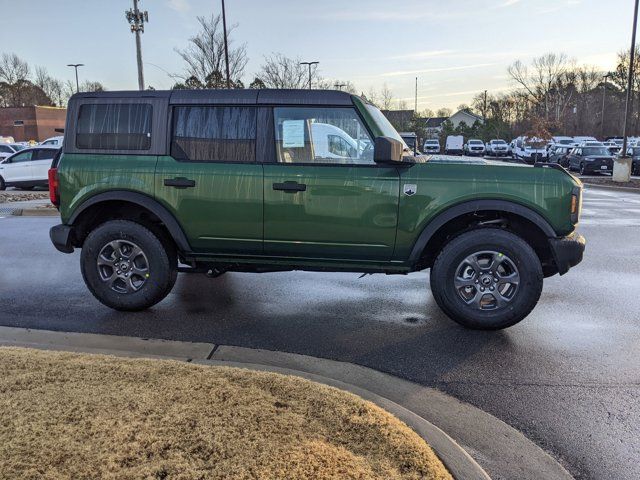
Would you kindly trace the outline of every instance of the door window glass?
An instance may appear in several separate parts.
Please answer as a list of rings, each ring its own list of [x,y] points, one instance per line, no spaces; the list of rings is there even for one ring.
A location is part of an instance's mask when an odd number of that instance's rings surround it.
[[[26,151],[28,152],[24,152],[17,154],[11,158],[11,163],[21,163],[30,161],[32,156],[32,151]]]
[[[127,150],[149,150],[151,142],[152,106],[148,104],[84,104],[80,108],[77,124],[76,145],[78,149]]]
[[[171,155],[178,160],[213,162],[255,162],[256,126],[256,107],[207,107],[194,106],[192,107],[175,107],[173,114],[173,136],[171,144]]]
[[[312,108],[289,107],[274,109],[276,143],[279,163],[318,163],[341,164],[373,164],[373,141],[354,109],[350,108]]]
[[[55,155],[57,151],[56,149],[40,149],[34,151],[32,159],[35,161],[36,160],[52,160]]]

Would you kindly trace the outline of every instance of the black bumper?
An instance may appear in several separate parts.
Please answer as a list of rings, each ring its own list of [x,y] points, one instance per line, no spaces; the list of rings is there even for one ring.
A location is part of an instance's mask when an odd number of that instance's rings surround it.
[[[74,251],[74,247],[72,243],[72,227],[65,225],[62,224],[53,226],[50,230],[50,238],[55,248],[61,252],[66,253],[71,253]]]
[[[550,245],[559,274],[562,275],[566,273],[569,269],[582,261],[586,243],[584,237],[575,232],[565,237],[549,239]]]

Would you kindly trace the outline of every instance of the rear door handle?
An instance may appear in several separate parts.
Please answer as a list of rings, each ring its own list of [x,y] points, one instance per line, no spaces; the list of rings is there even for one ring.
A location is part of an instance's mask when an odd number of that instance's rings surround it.
[[[278,190],[286,192],[293,193],[304,191],[306,191],[306,184],[301,184],[294,181],[287,181],[283,183],[273,183],[273,190]]]
[[[171,179],[165,179],[163,185],[173,187],[180,189],[195,187],[196,183],[195,181],[182,177],[179,177]]]

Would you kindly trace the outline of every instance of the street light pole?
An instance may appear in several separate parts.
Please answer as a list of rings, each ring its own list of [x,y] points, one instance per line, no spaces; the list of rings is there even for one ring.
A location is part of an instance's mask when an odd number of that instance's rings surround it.
[[[74,67],[75,71],[76,85],[76,93],[80,92],[79,91],[78,69],[78,67],[84,66],[84,64],[69,64],[66,66],[73,67]]]
[[[316,65],[319,64],[319,61],[312,61],[310,62],[300,62],[300,65],[308,65],[309,79],[308,87],[310,91],[312,87],[312,76],[311,69],[312,65]]]
[[[224,40],[225,61],[226,71],[226,79],[227,89],[231,89],[230,70],[229,64],[228,47],[226,20],[225,4],[224,0],[222,0],[222,16],[223,20]]]
[[[622,155],[619,160],[614,161],[613,178],[614,181],[623,182],[629,181],[631,169],[631,159],[627,157],[627,127],[630,108],[631,93],[633,81],[635,54],[636,32],[637,27],[638,9],[640,0],[635,0],[632,36],[627,88],[626,97],[625,113],[623,125],[623,144]]]

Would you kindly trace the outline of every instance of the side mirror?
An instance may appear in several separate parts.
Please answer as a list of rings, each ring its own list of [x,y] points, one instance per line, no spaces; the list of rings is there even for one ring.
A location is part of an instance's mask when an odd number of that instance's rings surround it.
[[[403,143],[393,138],[384,136],[380,137],[376,137],[374,145],[374,162],[378,163],[401,162],[403,153],[404,146]]]

